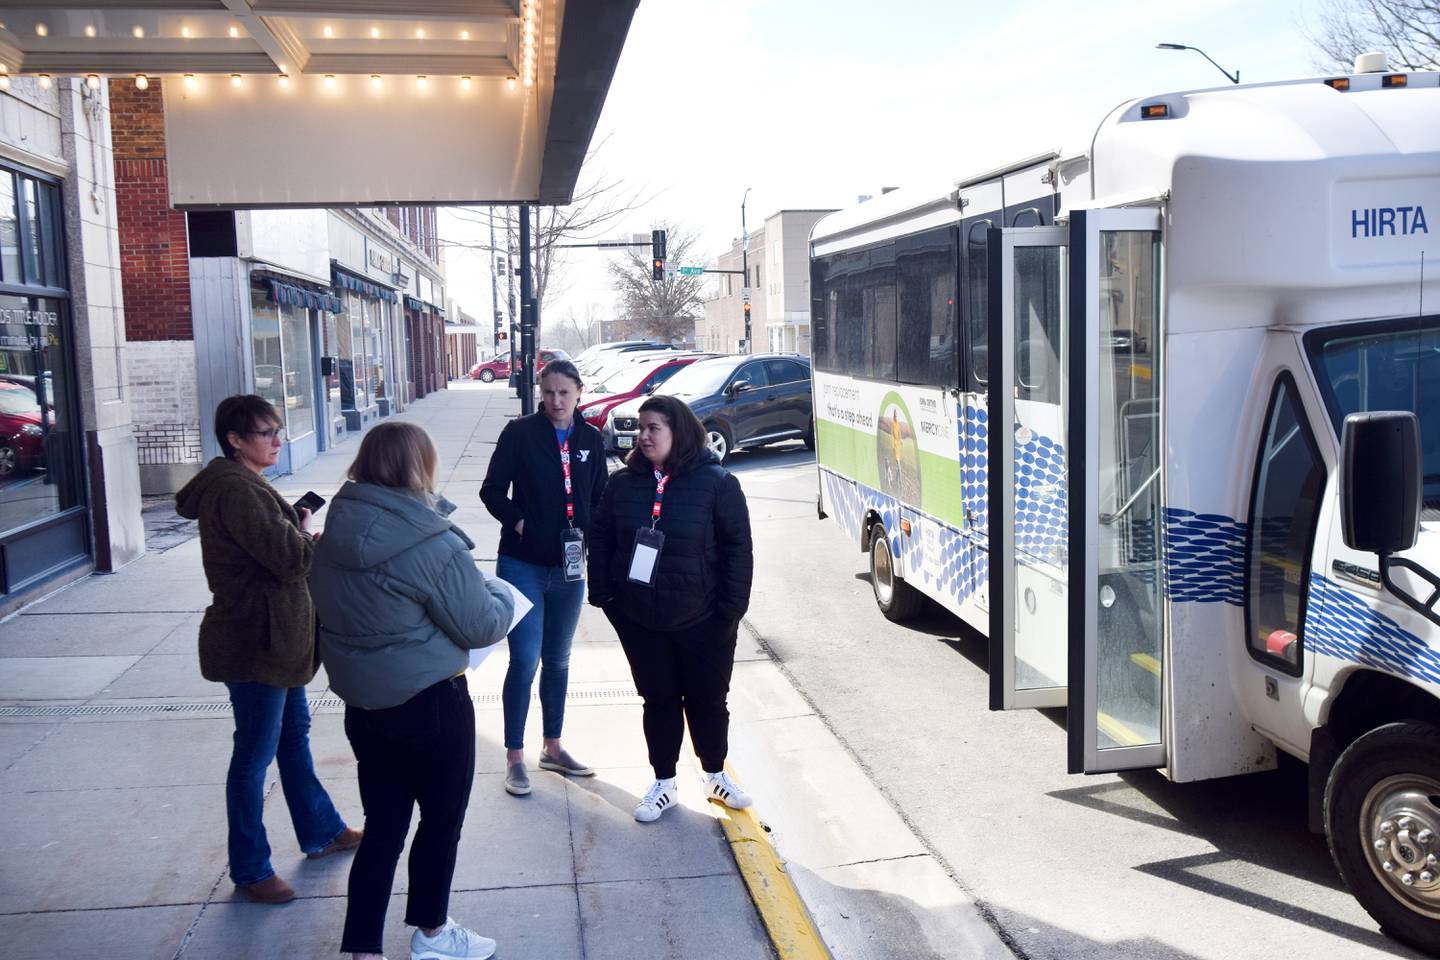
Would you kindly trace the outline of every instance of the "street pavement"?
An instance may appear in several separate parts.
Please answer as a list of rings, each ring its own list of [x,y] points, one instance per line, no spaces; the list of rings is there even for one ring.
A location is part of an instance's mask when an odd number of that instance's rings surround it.
[[[118,574],[89,576],[0,624],[0,954],[9,960],[80,955],[113,958],[331,957],[338,949],[349,856],[310,862],[297,850],[272,766],[265,813],[276,867],[299,891],[297,901],[277,908],[237,899],[226,870],[223,786],[233,728],[223,687],[200,678],[195,651],[199,618],[209,600],[194,531],[160,501],[146,511],[153,549]],[[576,636],[567,709],[566,746],[599,771],[595,778],[570,780],[533,768],[538,746],[538,702],[529,716],[533,794],[523,799],[504,794],[499,693],[507,659],[502,649],[469,677],[477,709],[478,760],[451,905],[455,918],[499,940],[501,958],[771,957],[775,954],[711,807],[700,800],[698,775],[687,743],[680,774],[682,806],[652,825],[635,824],[630,812],[651,779],[640,729],[640,708],[622,652],[604,617],[587,607]],[[742,632],[732,693],[732,767],[748,787],[834,956],[841,958],[1010,957],[993,924],[927,850],[778,666],[749,623]],[[441,449],[443,493],[461,506],[454,519],[473,536],[482,568],[493,572],[498,527],[480,505],[477,492],[497,435],[519,405],[506,388],[461,382],[412,406],[403,416],[425,426]],[[341,712],[321,672],[309,687],[313,713],[312,748],[321,778],[351,825],[363,822]],[[275,485],[292,500],[311,489],[330,498],[359,445],[353,440]],[[391,958],[408,956],[408,932],[402,925],[405,867],[401,862],[385,940]],[[770,604],[795,599],[783,582],[759,581],[756,595]]]
[[[1152,770],[1089,777],[1066,775],[1064,711],[989,712],[986,643],[955,618],[935,609],[904,626],[886,621],[874,603],[865,556],[835,522],[817,520],[815,457],[793,445],[734,455],[729,466],[746,488],[756,540],[758,589],[746,621],[836,740],[913,832],[922,850],[953,877],[1019,957],[1065,960],[1124,957],[1163,960],[1272,960],[1278,956],[1357,960],[1420,956],[1385,937],[1341,883],[1322,838],[1306,829],[1305,767],[1291,760],[1272,773],[1177,785]],[[818,908],[800,872],[800,891]]]

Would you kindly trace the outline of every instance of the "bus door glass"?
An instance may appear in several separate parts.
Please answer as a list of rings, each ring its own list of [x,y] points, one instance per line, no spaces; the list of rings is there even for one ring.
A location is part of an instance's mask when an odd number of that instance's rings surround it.
[[[1069,765],[1072,772],[1094,772],[1163,765],[1165,761],[1164,718],[1162,418],[1161,215],[1156,209],[1106,209],[1073,212],[1070,224],[1070,248],[1075,275],[1070,292],[1073,339],[1069,359],[1071,465],[1069,539],[1072,549],[1067,630],[1070,640]]]
[[[1066,704],[1067,648],[1065,632],[1068,551],[1065,532],[1067,459],[1064,369],[1066,322],[1067,234],[1061,227],[990,230],[988,409],[988,483],[990,615],[990,709],[1059,706]]]

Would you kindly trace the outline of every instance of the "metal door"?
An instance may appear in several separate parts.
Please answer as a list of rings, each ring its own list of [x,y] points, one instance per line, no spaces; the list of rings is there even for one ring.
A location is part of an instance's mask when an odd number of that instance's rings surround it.
[[[1068,522],[1073,561],[1069,567],[1068,610],[1069,660],[1068,755],[1070,772],[1097,772],[1159,766],[1166,763],[1163,506],[1163,356],[1161,211],[1147,208],[1075,211],[1069,225],[1072,276],[1070,285],[1069,430],[1071,457]]]
[[[1064,227],[989,230],[989,336],[987,446],[990,612],[990,709],[1061,706],[1066,704],[1067,656],[1065,626],[1068,553],[1065,524],[1067,468],[1065,369],[1068,237]]]

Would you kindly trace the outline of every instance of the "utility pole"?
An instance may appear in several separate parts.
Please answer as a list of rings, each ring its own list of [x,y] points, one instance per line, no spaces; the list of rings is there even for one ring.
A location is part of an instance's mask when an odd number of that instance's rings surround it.
[[[534,413],[534,400],[537,320],[534,296],[531,241],[531,205],[521,204],[518,209],[519,216],[521,337],[520,399],[522,416]]]
[[[743,195],[741,204],[742,224],[741,250],[742,258],[742,305],[744,328],[744,336],[747,353],[754,353],[748,300],[750,285],[748,269],[748,232],[746,226],[746,203],[751,187],[747,187]]]
[[[498,298],[498,281],[495,245],[494,214],[494,207],[487,207],[489,231],[489,255],[492,284],[492,349],[495,356],[499,355],[500,334],[502,327],[502,315]]]

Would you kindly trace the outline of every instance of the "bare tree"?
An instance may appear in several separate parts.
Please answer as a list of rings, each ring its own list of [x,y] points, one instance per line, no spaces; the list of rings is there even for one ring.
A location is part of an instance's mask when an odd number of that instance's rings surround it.
[[[1308,30],[1309,38],[1320,55],[1315,65],[1325,70],[1349,71],[1357,54],[1369,51],[1382,51],[1386,53],[1393,68],[1413,71],[1440,69],[1440,0],[1329,0],[1319,15],[1319,24]]]
[[[531,240],[534,257],[533,284],[538,313],[542,318],[544,302],[565,294],[563,244],[596,238],[615,226],[621,219],[654,199],[644,187],[630,187],[621,179],[601,172],[580,185],[571,203],[565,206],[532,207]],[[508,265],[517,262],[519,254],[519,230],[518,207],[503,206],[490,209],[467,207],[451,208],[455,219],[482,228],[489,228],[493,220],[496,240],[492,248],[487,232],[483,241],[469,241],[454,237],[440,239],[440,245],[504,255]],[[603,141],[592,146],[586,158],[585,171],[597,170],[595,161],[604,145]],[[500,284],[500,309],[509,314],[510,308],[505,295],[508,279],[502,276]],[[518,277],[515,307],[518,311]]]
[[[695,321],[703,315],[703,276],[668,275],[663,281],[653,281],[652,262],[645,251],[632,250],[608,266],[611,281],[617,293],[617,318],[627,335],[645,335],[670,344],[692,339]],[[691,260],[698,240],[697,234],[687,229],[663,225],[667,231],[667,254],[670,260],[677,263]]]
[[[601,338],[602,319],[598,305],[591,303],[586,305],[584,316],[577,316],[573,308],[568,309],[558,322],[549,324],[551,342],[572,354],[576,354],[599,342]]]

